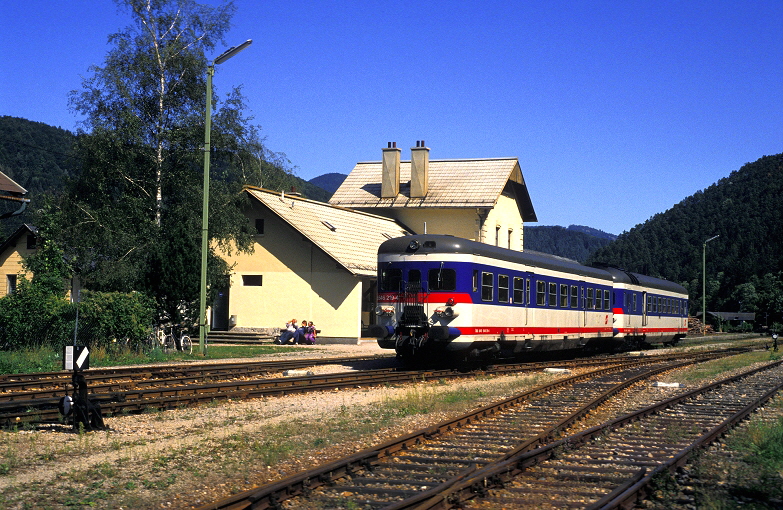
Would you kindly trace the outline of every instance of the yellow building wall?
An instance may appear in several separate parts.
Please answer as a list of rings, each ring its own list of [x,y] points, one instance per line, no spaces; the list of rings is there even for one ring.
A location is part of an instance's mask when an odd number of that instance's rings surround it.
[[[523,222],[515,199],[509,195],[503,194],[499,198],[494,208],[490,210],[484,223],[484,231],[483,242],[509,249],[523,251]]]
[[[264,218],[264,234],[255,236],[254,252],[250,254],[223,255],[233,267],[229,292],[229,316],[236,316],[236,328],[283,328],[290,319],[313,321],[323,337],[359,339],[361,330],[361,315],[362,279],[354,276],[278,217],[261,206],[257,206],[248,212],[251,227],[257,218]],[[244,276],[261,276],[261,285],[246,285]]]
[[[505,193],[499,197],[495,207],[490,209],[468,208],[451,209],[429,208],[400,208],[386,209],[385,213],[398,220],[418,234],[423,233],[454,236],[520,251],[523,250],[523,221],[515,198]]]
[[[27,248],[27,235],[20,236],[15,245],[8,247],[5,252],[0,254],[0,297],[8,295],[8,284],[9,276],[17,276],[17,282],[21,275],[25,275],[29,279],[33,275],[26,273],[22,266],[22,261],[24,257],[34,252],[36,250]]]

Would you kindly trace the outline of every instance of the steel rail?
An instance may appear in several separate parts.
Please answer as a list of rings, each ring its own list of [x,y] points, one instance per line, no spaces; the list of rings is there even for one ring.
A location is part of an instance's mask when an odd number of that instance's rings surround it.
[[[359,470],[367,469],[387,457],[458,429],[462,427],[556,389],[595,377],[600,374],[616,371],[635,365],[642,365],[667,362],[660,359],[648,358],[637,358],[632,362],[569,377],[486,406],[461,416],[389,441],[340,460],[295,475],[291,477],[259,487],[201,507],[201,510],[224,508],[279,508],[280,502],[307,492],[319,486],[331,483],[335,479],[354,474]],[[575,412],[572,416],[562,419],[540,437],[536,437],[517,449],[535,447],[535,444],[546,442],[545,437],[554,435],[555,431],[578,419],[615,393],[641,380],[638,376],[631,381],[625,382],[599,396],[593,404],[587,404]],[[676,368],[681,365],[706,359],[704,355],[697,356],[691,355],[692,361],[670,362],[665,366],[649,372],[646,376],[650,377],[656,373]],[[470,471],[460,473],[457,479],[470,475]]]

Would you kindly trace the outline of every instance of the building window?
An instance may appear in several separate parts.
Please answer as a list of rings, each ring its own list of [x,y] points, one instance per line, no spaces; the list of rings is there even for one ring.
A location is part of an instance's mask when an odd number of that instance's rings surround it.
[[[262,286],[262,275],[242,275],[243,286]]]
[[[499,241],[499,233],[501,228],[500,226],[496,226],[496,241],[495,245],[498,246],[500,246]]]
[[[520,277],[513,277],[513,302],[517,304],[524,304],[524,279]]]
[[[12,294],[16,291],[17,285],[17,275],[13,275],[9,274],[8,276],[7,274],[7,294]]]
[[[508,232],[508,249],[512,249],[512,239],[513,229],[509,229]]]
[[[28,234],[27,237],[26,242],[26,246],[28,250],[33,250],[37,248],[37,240],[36,236],[32,234]]]
[[[499,275],[498,280],[498,301],[502,303],[509,303],[509,277],[506,275]]]
[[[537,281],[536,290],[536,302],[537,306],[546,306],[546,282],[542,281]]]
[[[263,219],[255,219],[255,224],[256,234],[259,235],[264,235],[265,231],[264,232],[265,226],[265,220]]]
[[[482,301],[492,301],[493,299],[494,276],[493,273],[486,272],[482,272]]]

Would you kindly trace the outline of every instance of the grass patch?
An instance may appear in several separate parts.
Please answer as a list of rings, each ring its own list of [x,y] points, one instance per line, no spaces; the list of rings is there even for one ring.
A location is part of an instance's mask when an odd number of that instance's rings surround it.
[[[770,361],[770,353],[762,351],[754,351],[705,362],[685,369],[675,375],[672,375],[666,378],[676,380],[676,382],[691,383],[696,383],[702,380],[720,376],[722,374],[759,362],[763,362]]]
[[[148,352],[138,352],[126,349],[107,349],[100,347],[90,349],[90,367],[105,367],[157,363],[169,361],[189,361],[209,359],[248,358],[269,354],[307,350],[313,349],[272,345],[262,345],[244,346],[209,346],[207,356],[201,356],[198,352],[198,346],[194,346],[193,355],[182,352],[163,353],[161,349],[156,348]],[[37,348],[3,352],[0,362],[0,373],[7,374],[49,372],[62,370],[62,351],[47,347]]]
[[[731,433],[726,440],[726,447],[734,451],[737,458],[729,464],[724,456],[713,453],[703,454],[695,464],[700,486],[696,494],[696,502],[700,508],[720,509],[739,508],[757,509],[780,508],[783,503],[783,427],[783,417],[771,422],[753,421]]]

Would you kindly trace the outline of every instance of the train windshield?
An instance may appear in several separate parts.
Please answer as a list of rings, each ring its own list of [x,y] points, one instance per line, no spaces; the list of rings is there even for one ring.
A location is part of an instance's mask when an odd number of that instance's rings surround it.
[[[381,290],[390,292],[399,291],[401,287],[402,277],[402,270],[398,268],[387,268],[382,271],[381,278]]]
[[[428,287],[430,291],[451,291],[456,289],[456,271],[453,269],[444,268],[440,268],[430,269],[428,273]]]

